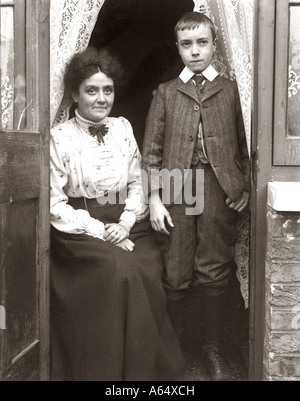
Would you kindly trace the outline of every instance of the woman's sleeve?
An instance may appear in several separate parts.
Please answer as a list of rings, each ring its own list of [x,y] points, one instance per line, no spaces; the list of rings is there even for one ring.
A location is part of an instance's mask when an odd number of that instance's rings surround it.
[[[59,137],[52,128],[50,139],[50,215],[51,223],[57,230],[68,233],[85,234],[101,239],[103,239],[104,230],[104,224],[98,220],[91,217],[87,210],[80,209],[76,210],[68,204],[68,197],[63,189],[68,185],[68,177],[65,165],[64,151],[61,146]]]
[[[135,138],[133,132],[131,124],[125,119],[123,118],[126,129],[126,135],[128,139],[129,160],[128,167],[127,197],[125,204],[124,211],[120,217],[120,221],[125,221],[130,224],[131,228],[138,221],[142,220],[147,216],[149,212],[148,207],[145,203],[142,182],[141,159],[141,155]]]

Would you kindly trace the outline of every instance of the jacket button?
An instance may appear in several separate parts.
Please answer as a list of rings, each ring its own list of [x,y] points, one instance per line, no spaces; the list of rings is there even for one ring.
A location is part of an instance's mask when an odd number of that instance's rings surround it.
[[[193,136],[189,136],[189,141],[193,142],[192,141],[194,140]]]
[[[200,109],[201,108],[197,105],[195,105],[194,108],[195,111],[199,111]]]

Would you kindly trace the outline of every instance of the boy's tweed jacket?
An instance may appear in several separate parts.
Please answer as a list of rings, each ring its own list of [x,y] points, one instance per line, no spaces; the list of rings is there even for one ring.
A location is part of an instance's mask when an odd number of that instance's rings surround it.
[[[234,201],[238,201],[244,189],[250,191],[250,165],[238,90],[236,82],[232,81],[218,75],[214,80],[206,82],[204,92],[200,102],[196,87],[191,79],[185,84],[179,77],[166,83],[160,84],[154,96],[148,115],[145,136],[143,146],[143,153],[142,168],[150,174],[151,169],[160,169],[164,168],[169,170],[178,169],[182,170],[190,168],[201,116],[206,149],[209,161],[223,190]],[[157,188],[161,186],[161,182],[157,179],[156,184]]]

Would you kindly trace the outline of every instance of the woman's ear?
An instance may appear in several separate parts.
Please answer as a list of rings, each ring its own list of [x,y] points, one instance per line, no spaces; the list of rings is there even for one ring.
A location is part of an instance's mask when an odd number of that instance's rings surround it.
[[[74,103],[78,103],[78,93],[77,95],[74,91],[72,94],[72,98],[74,102]]]

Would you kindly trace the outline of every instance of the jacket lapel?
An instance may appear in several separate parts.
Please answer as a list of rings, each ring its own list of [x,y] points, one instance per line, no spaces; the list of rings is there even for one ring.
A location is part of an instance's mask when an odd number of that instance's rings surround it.
[[[220,91],[223,90],[223,86],[220,83],[218,79],[219,78],[217,78],[212,81],[207,81],[206,84],[204,92],[201,100],[202,102],[211,97]]]
[[[205,88],[201,101],[202,102],[209,98],[213,96],[220,91],[223,90],[223,86],[222,86],[217,78],[212,81],[207,81],[205,85]],[[180,79],[180,83],[178,87],[178,90],[190,97],[198,103],[200,103],[199,98],[195,84],[190,79],[187,83],[183,83]]]
[[[177,89],[186,95],[190,97],[198,103],[200,104],[199,98],[195,84],[190,79],[187,83],[183,83],[180,79],[180,83]]]

